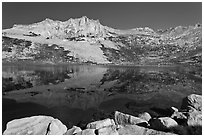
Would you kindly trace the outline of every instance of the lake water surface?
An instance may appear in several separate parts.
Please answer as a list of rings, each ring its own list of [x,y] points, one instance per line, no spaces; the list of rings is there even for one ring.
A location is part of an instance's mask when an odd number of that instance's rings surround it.
[[[52,116],[59,119],[69,127],[76,125],[82,127],[88,122],[109,117],[111,118],[116,110],[129,114],[136,115],[142,112],[146,111],[155,116],[159,116],[164,115],[165,111],[161,111],[167,108],[173,106],[180,108],[182,100],[186,96],[193,93],[198,94],[202,94],[202,85],[201,68],[177,66],[167,66],[163,67],[151,66],[134,67],[106,66],[80,65],[46,66],[24,65],[3,65],[2,70],[3,109],[2,111],[3,131],[5,130],[7,122],[13,119],[36,115],[45,115]]]

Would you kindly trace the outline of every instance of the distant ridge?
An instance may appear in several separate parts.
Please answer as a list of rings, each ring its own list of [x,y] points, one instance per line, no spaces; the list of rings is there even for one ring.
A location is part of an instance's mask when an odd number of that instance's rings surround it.
[[[155,31],[149,27],[128,29],[129,30],[121,30],[102,25],[99,20],[90,19],[85,16],[75,19],[71,18],[66,21],[60,21],[47,18],[43,21],[27,25],[14,25],[12,28],[3,30],[3,50],[3,61],[26,60],[37,61],[54,63],[67,62],[81,63],[110,64],[138,64],[142,65],[147,64],[160,64],[191,63],[198,64],[201,62],[202,40],[202,25],[199,23],[193,26],[178,26],[174,28],[170,28],[165,30],[159,30]],[[49,51],[46,47],[53,44],[57,45],[53,51],[54,52],[48,54]],[[23,41],[31,42],[30,43],[27,48],[22,46]],[[62,50],[58,56],[58,52],[57,48]],[[41,49],[46,50],[45,54]],[[20,48],[17,53],[17,48]],[[20,41],[16,43],[15,41]]]

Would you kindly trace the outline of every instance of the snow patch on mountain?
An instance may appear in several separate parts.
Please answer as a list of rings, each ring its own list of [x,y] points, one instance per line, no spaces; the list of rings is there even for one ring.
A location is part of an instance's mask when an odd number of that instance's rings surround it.
[[[155,31],[149,27],[141,28],[137,28],[126,30],[120,30],[101,25],[99,20],[93,20],[85,16],[75,19],[70,19],[66,21],[60,21],[49,19],[48,18],[40,22],[27,25],[15,25],[11,28],[2,31],[3,37],[7,42],[3,42],[3,59],[9,60],[30,59],[42,58],[48,60],[57,62],[66,57],[63,61],[77,61],[78,63],[89,62],[102,64],[113,63],[121,64],[124,63],[134,63],[151,62],[149,63],[155,62],[160,63],[165,61],[169,62],[171,60],[185,60],[184,57],[191,55],[192,57],[196,54],[200,55],[202,42],[202,25],[198,24],[194,26],[185,27],[181,26],[164,30]],[[25,41],[33,43],[30,45],[35,45],[33,50],[29,45],[25,46]],[[195,59],[200,61],[200,56]],[[26,51],[26,54],[22,53]]]

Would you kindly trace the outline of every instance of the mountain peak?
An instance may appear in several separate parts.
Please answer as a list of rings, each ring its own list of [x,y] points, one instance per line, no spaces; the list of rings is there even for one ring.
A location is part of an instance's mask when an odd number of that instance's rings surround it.
[[[70,18],[67,22],[75,23],[79,23],[80,25],[91,24],[91,23],[97,25],[95,24],[100,24],[101,25],[98,19],[97,20],[91,19],[86,16],[81,16],[83,17],[75,18],[76,19]]]
[[[194,26],[198,27],[202,27],[202,24],[200,23],[196,23],[196,25]]]
[[[33,24],[53,24],[57,22],[61,22],[57,20],[53,20],[49,18],[45,18],[43,21],[36,23]],[[31,23],[31,25],[32,25],[32,24]]]
[[[89,23],[91,21],[88,17],[84,16],[80,17],[82,18],[78,18],[80,26],[81,25],[83,25]]]
[[[83,16],[79,19],[88,20],[90,19],[86,16]]]
[[[43,21],[52,22],[55,20],[49,19],[51,18],[47,18]]]
[[[136,28],[128,30],[119,30],[105,26],[101,25],[99,21],[99,20],[90,19],[86,16],[82,16],[78,18],[70,18],[69,20],[62,22],[64,21],[53,20],[49,18],[44,18],[46,19],[40,22],[27,25],[14,25],[12,29],[9,32],[9,29],[4,32],[7,32],[13,34],[13,32],[19,33],[18,32],[22,33],[22,35],[27,35],[31,32],[37,34],[46,38],[55,38],[64,39],[76,37],[101,37],[106,37],[125,34],[143,34],[154,35],[156,36],[162,34],[172,34],[170,35],[183,33],[183,32],[189,28],[187,28],[180,26],[174,28],[170,28],[166,30],[162,30],[156,31],[148,27],[141,28]],[[201,27],[201,24],[197,23],[194,27]]]

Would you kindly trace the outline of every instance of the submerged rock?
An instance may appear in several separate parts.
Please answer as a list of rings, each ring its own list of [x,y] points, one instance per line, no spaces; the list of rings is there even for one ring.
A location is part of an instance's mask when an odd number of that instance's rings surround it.
[[[89,123],[87,126],[88,129],[99,129],[104,127],[111,126],[115,125],[115,123],[113,119],[108,119],[110,118],[102,120]]]
[[[138,117],[136,117],[126,114],[116,111],[115,114],[115,120],[116,124],[121,125],[125,125],[129,124],[132,125],[141,124],[148,125],[148,122],[145,120]]]
[[[30,117],[18,119],[13,120],[7,123],[7,127],[3,134],[6,135],[62,135],[67,131],[67,127],[61,123],[62,122],[57,119],[52,118],[54,117],[46,116],[32,116],[34,117]]]
[[[183,109],[187,109],[188,110],[192,108],[194,108],[199,111],[202,111],[202,96],[200,95],[192,94],[183,99],[181,108]]]
[[[151,128],[158,130],[164,130],[174,127],[175,127],[179,124],[173,119],[168,117],[162,117],[158,118],[152,119],[151,118],[150,123]]]
[[[164,132],[151,129],[143,127],[142,127],[135,125],[126,125],[118,129],[119,136],[120,135],[173,135],[172,133]]]

